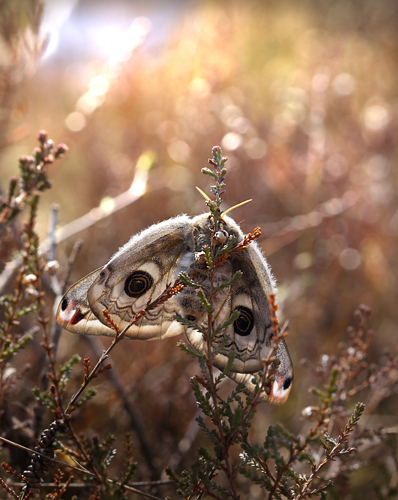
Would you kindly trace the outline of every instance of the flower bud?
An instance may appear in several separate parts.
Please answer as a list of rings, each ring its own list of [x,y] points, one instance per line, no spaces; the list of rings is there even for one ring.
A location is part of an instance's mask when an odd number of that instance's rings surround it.
[[[59,264],[58,261],[54,260],[53,260],[46,263],[45,270],[52,276],[56,274],[59,268]]]

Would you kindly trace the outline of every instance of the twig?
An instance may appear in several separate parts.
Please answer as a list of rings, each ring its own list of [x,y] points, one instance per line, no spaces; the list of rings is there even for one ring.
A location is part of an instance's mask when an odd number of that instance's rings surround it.
[[[167,479],[166,480],[148,481],[143,481],[131,482],[124,486],[131,487],[147,487],[160,486],[165,485],[174,484],[174,480]],[[71,488],[80,489],[94,488],[97,485],[94,483],[74,483],[72,482],[67,485]],[[41,488],[53,488],[55,483],[48,482],[40,483]],[[26,483],[18,482],[10,482],[9,484],[14,487],[22,487]],[[68,466],[68,464],[59,463],[62,465]],[[87,474],[92,475],[88,470]]]
[[[232,498],[238,500],[238,496],[235,484],[235,474],[232,466],[230,462],[229,450],[230,444],[224,433],[222,417],[218,400],[217,388],[214,380],[213,367],[213,350],[212,345],[214,341],[213,328],[213,316],[215,296],[214,289],[214,268],[216,265],[216,247],[218,243],[216,239],[215,234],[219,229],[221,215],[220,206],[222,201],[221,196],[223,193],[224,182],[226,171],[224,166],[227,158],[222,156],[221,148],[217,146],[212,149],[213,154],[213,158],[208,160],[215,170],[216,186],[211,186],[211,191],[216,197],[215,201],[208,201],[207,203],[211,211],[213,222],[213,230],[211,235],[210,256],[211,254],[210,280],[210,286],[207,294],[208,296],[209,308],[207,316],[207,330],[206,334],[207,354],[206,366],[208,371],[208,389],[213,401],[214,409],[214,418],[222,448],[222,459],[225,465],[222,467],[227,477],[229,484]]]
[[[284,246],[299,238],[304,231],[307,231],[322,224],[324,219],[336,217],[340,215],[358,202],[359,197],[354,191],[348,190],[339,198],[334,197],[318,205],[313,209],[306,213],[291,217],[287,225],[285,218],[279,221],[270,223],[261,223],[262,235],[260,242],[263,249],[268,256],[278,251]]]
[[[57,205],[53,205],[52,208],[49,229],[49,234],[48,238],[49,242],[48,259],[49,261],[55,260],[56,252],[56,241],[55,234],[56,228],[58,224],[58,220],[59,206]]]
[[[121,381],[120,376],[114,364],[112,366],[112,370],[108,371],[107,374],[118,393],[123,403],[124,408],[129,416],[132,428],[133,428],[138,439],[145,459],[154,477],[158,477],[159,473],[153,464],[153,458],[150,447],[146,439],[143,427],[141,420],[135,411],[129,400],[128,396]],[[89,336],[85,337],[96,357],[101,357],[102,353],[102,348],[97,338]],[[110,358],[108,356],[108,361],[112,363]]]
[[[186,430],[184,436],[180,440],[178,444],[177,450],[172,454],[169,460],[168,465],[173,470],[178,468],[182,461],[183,457],[191,448],[195,441],[200,429],[197,424],[197,420],[198,416],[202,413],[200,409],[197,409],[190,422]]]
[[[86,374],[85,378],[81,386],[71,399],[68,404],[65,413],[68,414],[74,407],[74,406],[89,383],[97,376],[102,363],[107,359],[109,354],[113,349],[124,337],[125,332],[129,329],[132,324],[142,317],[142,314],[138,313],[135,317],[122,331],[117,333],[113,340],[111,344],[107,349],[103,351],[95,366],[90,372]]]
[[[295,500],[301,500],[306,498],[316,492],[307,491],[314,480],[318,478],[317,474],[327,463],[339,456],[351,453],[356,450],[353,447],[342,450],[340,448],[346,443],[347,439],[354,429],[358,422],[360,417],[365,409],[365,405],[362,403],[358,403],[356,407],[354,415],[346,426],[341,432],[334,447],[330,451],[326,452],[324,459],[316,466],[313,466],[311,474],[302,487],[299,495],[295,497]]]
[[[63,292],[66,291],[72,271],[74,263],[83,245],[83,241],[81,240],[76,240],[67,261],[66,270],[63,281],[62,282],[61,289],[62,287]]]
[[[63,294],[66,290],[67,280],[71,272],[75,260],[82,245],[80,241],[77,241],[74,246],[68,260],[67,267],[66,276],[62,284],[59,284],[57,276],[53,276],[57,284],[53,290],[57,291],[54,302],[51,323],[51,334],[52,354],[55,362],[59,339],[61,334],[62,328],[56,321],[56,313],[58,306]],[[34,408],[34,417],[33,428],[34,434],[37,438],[41,433],[44,409],[43,405],[39,404]],[[40,388],[42,392],[48,389],[49,380],[47,374],[50,368],[50,361],[48,355],[45,359],[45,364],[42,370]],[[49,233],[54,235],[56,224],[55,216],[53,216],[51,226],[53,230]],[[53,251],[55,252],[55,239]]]
[[[31,454],[35,453],[44,457],[44,458],[48,458],[47,456],[39,451],[32,450],[32,449],[15,442],[7,439],[2,436],[0,436],[0,440],[15,447],[22,449],[29,452]],[[68,467],[82,473],[87,474],[94,476],[95,475],[79,464],[78,463],[79,467],[76,467],[68,463],[64,462],[61,461],[55,458],[50,459],[55,463],[57,463],[66,467]]]

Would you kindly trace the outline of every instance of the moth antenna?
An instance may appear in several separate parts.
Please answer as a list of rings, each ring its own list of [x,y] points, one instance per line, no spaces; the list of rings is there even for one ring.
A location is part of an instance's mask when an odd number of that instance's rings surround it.
[[[243,205],[247,203],[252,201],[252,199],[248,199],[248,200],[242,202],[238,204],[231,207],[221,214],[221,216],[227,215],[226,214],[234,209]]]
[[[199,187],[195,186],[196,188],[202,195],[207,201],[210,201],[210,197],[203,192]]]

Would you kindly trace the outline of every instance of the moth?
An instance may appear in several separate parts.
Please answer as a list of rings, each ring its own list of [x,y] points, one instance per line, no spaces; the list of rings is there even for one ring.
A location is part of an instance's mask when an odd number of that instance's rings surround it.
[[[210,287],[209,273],[200,256],[203,246],[211,244],[212,222],[208,213],[193,217],[183,215],[155,224],[134,236],[117,252],[105,266],[94,271],[76,283],[66,292],[59,305],[56,318],[59,325],[71,332],[79,334],[115,336],[115,331],[109,327],[103,313],[105,308],[121,332],[139,312],[151,301],[159,297],[169,283],[174,283],[181,272],[192,275],[197,283],[205,287]],[[273,337],[270,318],[269,295],[277,290],[269,265],[255,241],[244,250],[230,256],[220,265],[215,267],[213,281],[215,287],[227,282],[238,270],[243,274],[240,278],[217,293],[214,305],[213,325],[220,325],[227,321],[236,310],[239,314],[238,318],[214,339],[214,347],[221,347],[214,356],[213,364],[222,371],[226,367],[231,351],[235,353],[234,360],[228,376],[235,381],[244,383],[252,393],[255,386],[252,379],[260,380],[263,361],[270,354]],[[190,346],[200,353],[207,353],[207,343],[198,329],[185,326],[176,320],[177,314],[207,331],[208,315],[194,288],[187,285],[181,292],[148,312],[127,330],[125,337],[133,339],[149,340],[162,339],[183,334]],[[275,404],[284,403],[289,395],[293,379],[293,367],[286,343],[283,338],[279,343],[276,353],[277,365],[274,378],[267,390],[261,389],[260,399]],[[223,215],[220,230],[220,245],[224,244],[231,238],[235,238],[237,245],[243,240],[244,235],[237,223],[230,217]]]

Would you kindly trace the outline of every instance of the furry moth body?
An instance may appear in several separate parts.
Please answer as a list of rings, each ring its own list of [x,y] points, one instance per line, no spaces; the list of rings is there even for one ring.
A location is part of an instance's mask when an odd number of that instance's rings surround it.
[[[200,264],[196,254],[211,242],[211,222],[207,213],[193,218],[183,215],[154,225],[134,236],[112,258],[104,267],[94,271],[71,287],[61,300],[57,313],[57,322],[64,328],[74,333],[82,334],[115,336],[115,332],[108,327],[102,311],[106,309],[120,330],[126,327],[138,311],[144,309],[149,300],[154,300],[163,292],[167,284],[175,282],[181,272],[194,275],[195,281],[206,287],[211,283],[205,265]],[[257,244],[253,242],[243,251],[229,256],[226,261],[214,270],[214,286],[225,283],[238,271],[242,272],[241,278],[218,293],[215,302],[214,325],[223,324],[236,311],[240,312],[238,319],[225,330],[214,343],[219,346],[225,333],[228,340],[222,352],[214,356],[214,365],[221,370],[226,366],[231,350],[236,354],[229,376],[237,382],[242,382],[253,392],[253,378],[259,379],[259,372],[263,367],[263,360],[270,352],[273,337],[268,298],[276,289],[270,269]],[[202,353],[206,352],[206,343],[200,331],[184,326],[175,319],[176,313],[206,329],[207,323],[207,313],[194,288],[187,286],[179,293],[149,312],[127,330],[125,337],[149,340],[166,338],[184,333],[191,347]],[[260,395],[262,400],[277,404],[285,402],[289,394],[293,377],[293,367],[285,341],[281,339],[276,354],[279,364],[275,373],[275,380],[269,388],[269,395],[263,390]],[[223,216],[221,241],[234,236],[237,244],[243,239],[243,233],[233,219]]]

